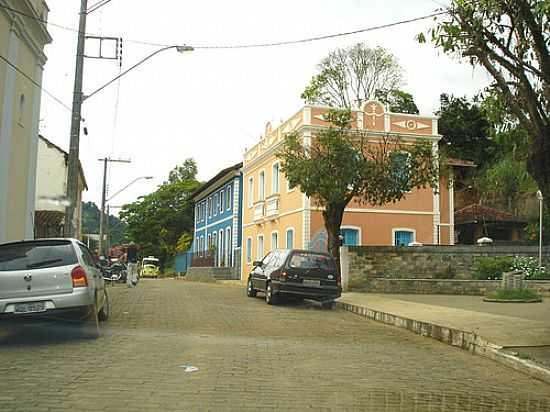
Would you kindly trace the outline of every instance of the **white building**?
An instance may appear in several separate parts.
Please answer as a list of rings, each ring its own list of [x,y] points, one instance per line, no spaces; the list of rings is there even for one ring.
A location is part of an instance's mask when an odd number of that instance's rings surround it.
[[[65,208],[64,200],[66,196],[68,167],[68,153],[42,136],[39,136],[36,187],[36,204],[34,233],[36,238],[59,237],[63,235]],[[81,208],[82,191],[88,189],[84,173],[81,164],[79,164],[79,180],[77,194],[77,205],[75,209],[76,231],[75,237],[80,238],[81,234],[82,206]]]

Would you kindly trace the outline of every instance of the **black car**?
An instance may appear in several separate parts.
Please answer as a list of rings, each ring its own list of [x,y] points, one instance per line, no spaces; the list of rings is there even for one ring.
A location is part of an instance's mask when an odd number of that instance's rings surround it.
[[[262,261],[253,262],[254,268],[249,276],[247,284],[247,295],[255,298],[257,291],[265,293],[265,299],[268,304],[275,304],[280,296],[291,296],[304,299],[305,298],[320,301],[324,307],[330,307],[335,299],[341,297],[341,281],[333,258],[329,254],[303,250],[278,249],[267,254]]]

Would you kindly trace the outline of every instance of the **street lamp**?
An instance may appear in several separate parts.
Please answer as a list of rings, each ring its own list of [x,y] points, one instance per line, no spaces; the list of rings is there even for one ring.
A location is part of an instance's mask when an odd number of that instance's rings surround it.
[[[126,189],[130,186],[138,181],[143,179],[148,180],[153,178],[153,176],[141,176],[136,178],[108,198],[107,199],[105,195],[106,189],[106,185],[103,186],[103,194],[102,199],[103,199],[101,207],[100,218],[100,226],[99,247],[99,251],[100,255],[104,255],[104,247],[105,221],[105,209],[106,203]]]
[[[77,191],[78,181],[80,126],[82,120],[81,113],[81,107],[82,103],[128,73],[156,55],[166,50],[175,49],[180,53],[188,52],[194,50],[193,46],[183,45],[173,45],[160,48],[144,58],[105,84],[88,95],[83,95],[82,90],[83,62],[86,18],[87,0],[82,0],[77,53],[76,73],[73,97],[73,107],[71,121],[70,147],[68,159],[67,192],[67,197],[69,204],[66,208],[66,236],[75,236],[74,213],[76,205]]]
[[[542,266],[542,245],[543,223],[543,201],[544,199],[541,191],[539,189],[536,194],[536,196],[539,201],[539,268],[543,267]]]

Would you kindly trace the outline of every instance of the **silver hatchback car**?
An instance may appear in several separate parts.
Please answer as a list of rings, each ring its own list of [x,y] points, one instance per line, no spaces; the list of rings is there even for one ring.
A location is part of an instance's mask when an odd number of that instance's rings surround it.
[[[98,321],[106,321],[109,315],[109,302],[103,278],[100,270],[87,247],[76,239],[41,239],[0,244],[0,323],[5,320],[15,320],[23,318],[68,319],[79,320],[78,324],[83,325],[85,334],[93,338],[99,336]]]

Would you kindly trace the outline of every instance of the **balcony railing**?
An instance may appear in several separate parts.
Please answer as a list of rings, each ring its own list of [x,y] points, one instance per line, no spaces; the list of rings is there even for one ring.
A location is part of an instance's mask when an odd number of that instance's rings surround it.
[[[259,201],[254,204],[254,220],[255,222],[259,222],[263,220],[264,216],[264,209],[265,201],[261,200],[263,201]]]
[[[278,217],[279,213],[279,194],[274,194],[276,195],[272,195],[266,200],[265,215],[268,218],[274,218]]]

